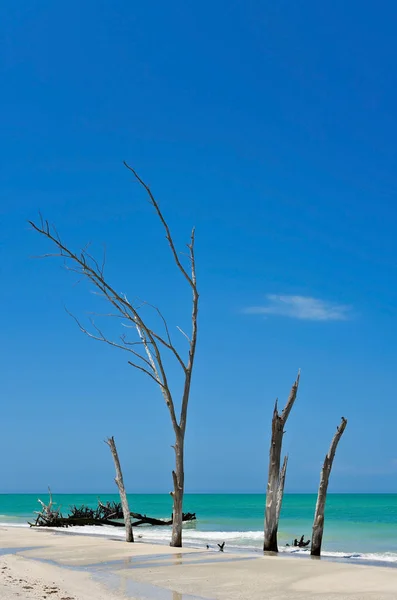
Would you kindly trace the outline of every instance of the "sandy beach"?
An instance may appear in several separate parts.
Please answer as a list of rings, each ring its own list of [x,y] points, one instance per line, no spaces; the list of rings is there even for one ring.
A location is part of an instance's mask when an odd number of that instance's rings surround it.
[[[128,598],[154,600],[243,600],[247,599],[302,600],[308,598],[326,600],[346,599],[353,600],[389,600],[397,598],[397,569],[381,567],[346,564],[300,558],[240,555],[187,548],[182,550],[144,543],[126,544],[119,540],[13,527],[1,527],[0,532],[0,598],[6,600],[52,599],[57,600],[115,600]]]

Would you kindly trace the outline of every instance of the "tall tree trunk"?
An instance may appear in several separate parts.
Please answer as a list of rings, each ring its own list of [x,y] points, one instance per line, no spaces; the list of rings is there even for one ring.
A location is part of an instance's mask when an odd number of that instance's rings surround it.
[[[298,389],[300,376],[300,372],[298,372],[298,376],[292,387],[287,403],[281,414],[278,413],[278,402],[276,401],[272,421],[272,432],[270,448],[268,480],[266,495],[265,523],[264,540],[264,551],[278,552],[277,538],[278,524],[277,499],[280,477],[280,469],[282,442],[284,431],[284,427],[286,423],[290,412],[295,401]]]
[[[172,472],[173,477],[174,489],[171,493],[173,500],[173,518],[171,542],[170,545],[173,547],[182,547],[182,517],[183,507],[184,485],[184,434],[180,430],[176,435],[176,442],[174,447],[176,460],[175,465],[175,471]]]
[[[125,490],[122,472],[114,437],[108,438],[105,442],[109,447],[111,451],[115,467],[116,473],[115,483],[117,484],[119,491],[122,508],[124,517],[126,540],[126,542],[134,542],[133,532],[131,522],[131,518],[127,495]]]
[[[199,293],[197,287],[195,249],[195,228],[191,232],[190,241],[187,245],[188,268],[182,264],[181,254],[177,250],[169,227],[157,202],[149,188],[134,169],[124,162],[126,166],[147,193],[149,202],[154,209],[163,228],[176,266],[190,287],[192,294],[191,317],[191,331],[190,335],[177,326],[178,331],[188,341],[188,355],[184,359],[179,350],[179,343],[175,344],[166,319],[158,307],[145,301],[129,301],[125,293],[118,293],[105,276],[106,252],[100,262],[87,251],[88,246],[77,252],[72,251],[61,240],[56,229],[40,216],[40,224],[30,223],[34,230],[48,238],[57,248],[57,255],[63,257],[70,270],[89,280],[99,292],[99,295],[108,301],[112,307],[110,316],[121,317],[126,328],[131,329],[137,334],[138,339],[132,342],[124,331],[119,340],[108,338],[91,319],[92,331],[88,331],[77,318],[73,317],[82,332],[92,338],[129,353],[130,359],[128,363],[137,370],[144,373],[158,385],[169,412],[171,421],[175,434],[175,445],[176,461],[173,476],[174,485],[173,528],[171,546],[181,547],[182,543],[182,511],[184,488],[184,441],[191,382],[196,350],[198,329]],[[184,382],[180,417],[176,414],[173,394],[169,384],[167,373],[168,357],[172,357],[182,369]],[[154,331],[147,309],[151,309],[155,316],[158,327]]]
[[[286,474],[287,467],[288,461],[288,454],[284,458],[283,465],[281,469],[278,489],[277,494],[277,506],[276,510],[277,518],[277,525],[279,522],[282,505],[284,490]]]
[[[341,424],[337,428],[337,430],[332,440],[330,448],[327,455],[326,455],[320,477],[320,481],[316,506],[312,533],[311,556],[320,556],[322,543],[324,524],[325,506],[329,479],[335,454],[338,444],[347,425],[347,420],[342,416]]]
[[[278,524],[277,521],[277,496],[279,479],[280,463],[280,458],[282,445],[283,427],[277,411],[277,402],[272,421],[272,437],[270,451],[268,481],[266,496],[265,529],[264,544],[264,551],[269,551],[278,552],[277,537]]]

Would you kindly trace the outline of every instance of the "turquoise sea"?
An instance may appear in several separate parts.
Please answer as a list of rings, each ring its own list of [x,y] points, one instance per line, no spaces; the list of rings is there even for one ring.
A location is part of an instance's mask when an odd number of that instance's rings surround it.
[[[374,495],[350,494],[329,494],[327,500],[326,521],[323,547],[324,555],[361,561],[366,560],[397,563],[397,494]],[[197,522],[184,525],[184,541],[185,545],[202,546],[208,544],[215,549],[218,542],[226,541],[226,550],[259,552],[263,543],[264,495],[224,494],[220,495],[202,494],[186,494],[183,510],[197,513]],[[284,545],[303,534],[310,538],[316,498],[315,494],[285,494],[279,530],[280,549],[286,552],[297,551]],[[47,501],[47,494],[0,495],[0,523],[15,526],[26,526],[28,520],[34,519],[34,511],[39,509],[38,496]],[[129,495],[130,510],[156,517],[170,517],[172,510],[172,498],[168,495]],[[67,494],[54,494],[54,499],[66,515],[69,505],[85,505],[96,506],[98,496],[102,501],[119,499],[116,494]],[[146,541],[162,543],[168,543],[170,538],[170,527],[141,527],[137,533]],[[73,527],[73,533],[87,533],[101,535],[122,536],[123,532],[110,527]]]

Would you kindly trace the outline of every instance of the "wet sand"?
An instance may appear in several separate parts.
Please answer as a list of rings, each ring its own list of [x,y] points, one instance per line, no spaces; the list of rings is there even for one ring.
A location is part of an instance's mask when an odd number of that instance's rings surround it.
[[[52,599],[57,600],[246,600],[308,600],[395,600],[397,596],[397,569],[285,557],[239,555],[187,548],[183,550],[140,542],[127,544],[121,541],[92,536],[8,527],[1,527],[0,532],[0,600]]]

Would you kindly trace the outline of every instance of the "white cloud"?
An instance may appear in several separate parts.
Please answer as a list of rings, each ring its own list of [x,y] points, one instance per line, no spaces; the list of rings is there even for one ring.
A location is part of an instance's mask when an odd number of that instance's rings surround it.
[[[243,312],[251,314],[274,315],[282,316],[304,320],[321,321],[336,321],[347,320],[350,315],[350,307],[345,305],[337,304],[316,298],[294,295],[282,295],[270,294],[266,296],[267,303],[265,305],[246,308]]]

